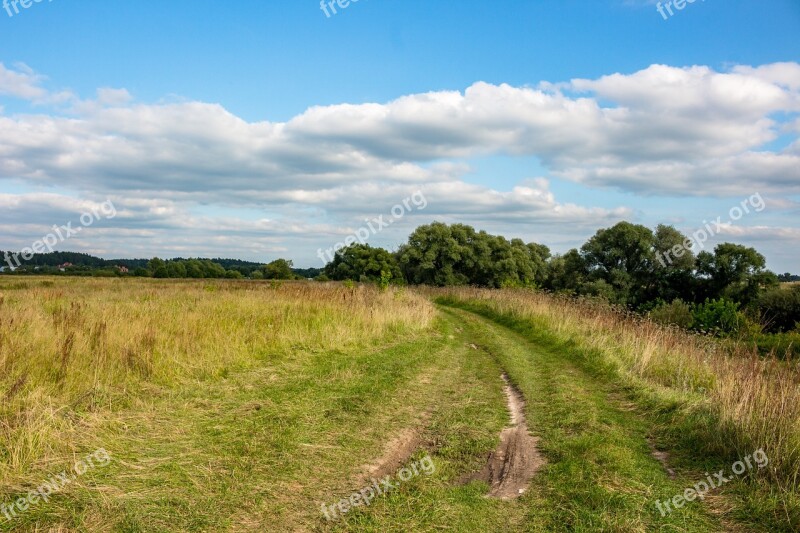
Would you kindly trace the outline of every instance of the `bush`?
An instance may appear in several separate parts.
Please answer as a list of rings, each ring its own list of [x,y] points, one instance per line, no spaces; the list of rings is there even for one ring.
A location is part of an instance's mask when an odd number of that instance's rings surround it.
[[[701,332],[717,334],[733,334],[737,333],[747,325],[747,319],[739,310],[739,304],[726,299],[711,300],[707,299],[703,304],[697,306],[694,311],[693,316],[692,328]]]
[[[756,344],[760,353],[767,355],[772,353],[780,358],[792,359],[796,359],[800,358],[800,333],[784,333],[780,334],[763,334],[755,336]]]
[[[797,328],[800,321],[800,286],[796,286],[789,289],[777,288],[762,294],[758,300],[757,304],[761,320],[765,327],[766,331],[773,333],[788,332]]]
[[[693,325],[694,318],[691,306],[680,299],[677,299],[668,304],[663,302],[650,311],[649,316],[655,322],[665,325],[673,325],[688,329]]]

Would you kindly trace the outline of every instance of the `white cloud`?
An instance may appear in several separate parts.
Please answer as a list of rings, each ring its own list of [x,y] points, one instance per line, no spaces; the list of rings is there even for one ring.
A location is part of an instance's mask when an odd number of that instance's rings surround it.
[[[48,92],[40,85],[44,78],[38,75],[24,64],[18,64],[16,70],[9,69],[2,63],[0,63],[0,95],[6,95],[21,99],[34,101],[39,100],[45,97]]]
[[[19,180],[33,188],[56,186],[85,198],[112,195],[124,209],[117,228],[128,239],[145,249],[149,238],[169,239],[173,247],[191,247],[193,242],[224,243],[239,250],[278,249],[289,239],[312,244],[311,231],[331,236],[344,235],[367,216],[377,216],[419,188],[424,191],[431,207],[409,219],[408,224],[439,218],[497,227],[519,228],[558,223],[581,231],[635,216],[630,207],[598,208],[556,199],[547,179],[560,178],[593,187],[607,187],[642,195],[703,196],[736,196],[757,191],[775,196],[800,194],[800,117],[800,64],[780,63],[720,72],[705,66],[678,68],[658,64],[632,74],[613,74],[593,80],[577,79],[563,83],[542,83],[536,88],[477,82],[465,90],[411,94],[387,103],[314,107],[286,122],[248,122],[217,104],[188,101],[153,104],[139,103],[124,89],[99,88],[94,99],[80,100],[67,91],[51,92],[44,88],[44,77],[23,66],[8,70],[0,63],[0,93],[52,109],[31,114],[0,114],[0,178]],[[536,157],[551,175],[520,183],[506,191],[465,182],[471,158],[489,155]],[[74,199],[5,195],[0,204],[41,206],[39,213],[15,214],[29,224],[46,211],[48,220],[76,206]],[[269,213],[260,221],[228,216],[199,217],[191,213],[194,206],[258,209]],[[206,242],[198,226],[226,229],[230,234],[214,233]],[[385,238],[402,240],[413,227],[404,226]],[[785,149],[771,151],[767,145],[783,135]]]

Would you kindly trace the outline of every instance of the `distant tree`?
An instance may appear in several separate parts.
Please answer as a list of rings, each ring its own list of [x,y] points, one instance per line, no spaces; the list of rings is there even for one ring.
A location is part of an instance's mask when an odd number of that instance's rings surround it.
[[[653,301],[660,300],[668,302],[678,299],[686,301],[692,301],[695,287],[694,271],[695,267],[695,257],[692,251],[692,241],[672,226],[659,225],[654,233],[653,250],[656,258],[653,264],[653,275],[647,300]]]
[[[202,265],[200,261],[195,259],[190,259],[185,262],[186,272],[187,278],[198,279],[203,278],[204,276]]]
[[[278,259],[273,261],[261,268],[265,279],[280,280],[289,280],[296,279],[296,277],[292,270],[292,261],[284,259]]]
[[[312,279],[320,275],[325,269],[319,268],[307,268],[303,269],[297,268],[292,268],[293,272],[298,276],[309,279]]]
[[[186,278],[187,276],[186,264],[182,261],[171,261],[166,264],[166,266],[168,277],[173,278]]]
[[[654,252],[655,237],[652,231],[647,227],[626,222],[621,222],[610,228],[600,230],[582,246],[581,252],[589,271],[590,280],[602,280],[612,287],[616,303],[638,306],[646,301],[648,293],[652,291]]]
[[[399,248],[397,258],[406,278],[410,283],[440,286],[465,285],[470,283],[469,273],[475,269],[474,250],[471,246],[475,233],[471,227],[457,224],[451,226],[437,221],[431,224],[420,226],[409,236],[408,243]]]
[[[545,288],[553,291],[577,294],[582,286],[587,281],[589,272],[586,262],[577,249],[572,249],[565,254],[553,257],[548,264],[547,275],[545,283]]]
[[[406,279],[413,284],[424,284],[440,286],[473,284],[486,287],[531,286],[542,283],[547,275],[546,261],[550,252],[545,246],[533,243],[527,245],[520,238],[509,241],[504,237],[491,235],[483,231],[477,232],[470,226],[462,224],[449,225],[436,222],[417,228],[410,236],[408,242],[398,250],[397,257]]]
[[[228,279],[243,279],[244,275],[239,271],[237,270],[231,269],[227,271],[226,272],[225,277]]]
[[[755,300],[761,290],[777,285],[777,276],[765,269],[766,262],[764,257],[754,249],[741,245],[729,243],[723,243],[716,247],[713,254],[705,251],[697,255],[697,272],[700,279],[702,295],[706,298],[717,298],[724,297],[745,305]]]
[[[324,268],[324,274],[330,279],[339,281],[348,279],[353,281],[378,282],[384,280],[388,283],[403,283],[404,279],[396,258],[391,253],[384,249],[371,246],[367,244],[353,244],[338,251],[331,262]]]
[[[147,265],[147,269],[154,275],[157,270],[162,266],[166,271],[166,265],[164,261],[158,257],[154,257],[149,261]]]

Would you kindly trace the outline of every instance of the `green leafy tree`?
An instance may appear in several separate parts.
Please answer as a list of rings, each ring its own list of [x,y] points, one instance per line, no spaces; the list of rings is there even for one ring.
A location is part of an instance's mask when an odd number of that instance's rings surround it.
[[[292,270],[293,263],[289,260],[283,259],[278,259],[269,263],[262,268],[263,274],[265,279],[276,280],[291,280],[296,279],[296,277]]]
[[[418,227],[409,238],[408,243],[400,248],[396,256],[409,283],[442,286],[470,284],[489,287],[532,286],[543,282],[547,273],[546,261],[549,256],[549,249],[539,244],[525,244],[520,238],[509,241],[501,236],[494,236],[482,231],[477,233],[471,226],[460,224],[449,225],[436,222]]]
[[[612,227],[600,230],[580,248],[589,271],[590,281],[603,280],[613,288],[613,297],[615,302],[637,306],[647,301],[648,292],[652,292],[653,277],[654,247],[655,238],[652,231],[647,227],[626,222],[621,222]]]
[[[408,243],[398,250],[398,260],[407,280],[413,284],[422,284],[440,286],[465,285],[470,283],[469,273],[475,270],[474,249],[471,245],[475,234],[474,229],[468,226],[456,224],[452,226],[438,222],[418,227],[409,237]]]
[[[200,279],[204,277],[203,269],[201,264],[199,260],[193,259],[188,259],[185,264],[187,274],[187,278]]]
[[[577,294],[579,290],[587,280],[589,273],[588,268],[584,259],[577,249],[572,249],[565,254],[558,256],[554,256],[550,261],[548,265],[545,288],[557,292],[564,292],[573,294]]]
[[[700,278],[700,284],[701,296],[708,298],[717,298],[724,297],[745,305],[755,300],[762,289],[777,285],[777,277],[765,269],[766,262],[764,256],[758,253],[755,249],[732,243],[723,243],[716,247],[713,254],[706,252],[701,252],[697,257],[697,272]]]
[[[152,277],[168,277],[166,270],[166,263],[161,259],[157,257],[153,257],[147,264],[147,269]],[[159,269],[163,268],[163,276],[156,276],[156,272],[158,271],[162,273]]]
[[[338,281],[347,280],[381,283],[387,277],[389,283],[402,284],[404,279],[396,258],[385,249],[372,247],[367,244],[353,244],[338,251],[331,262],[324,268],[324,273],[329,279]]]
[[[653,274],[652,283],[648,286],[651,290],[647,296],[649,301],[662,300],[668,303],[677,299],[687,301],[692,301],[696,283],[694,273],[696,259],[692,249],[692,241],[672,226],[659,225],[654,233],[653,249],[656,259],[653,263]]]
[[[187,274],[185,262],[181,261],[169,261],[166,266],[169,278],[186,278]]]

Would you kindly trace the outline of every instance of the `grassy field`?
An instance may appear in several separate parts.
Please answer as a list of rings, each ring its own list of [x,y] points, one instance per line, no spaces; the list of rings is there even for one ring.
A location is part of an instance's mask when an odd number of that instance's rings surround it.
[[[0,277],[0,506],[0,531],[768,531],[800,531],[800,396],[796,366],[721,349],[710,340],[690,336],[597,307],[524,291],[377,289],[369,286],[345,287],[339,284]],[[544,461],[525,492],[515,499],[486,498],[490,485],[477,478],[510,423],[503,373],[525,399],[524,414]],[[754,466],[698,500],[662,514],[656,506],[761,449],[770,460],[764,468]],[[392,490],[375,490],[374,480],[388,479]],[[32,493],[52,481],[57,490]]]

